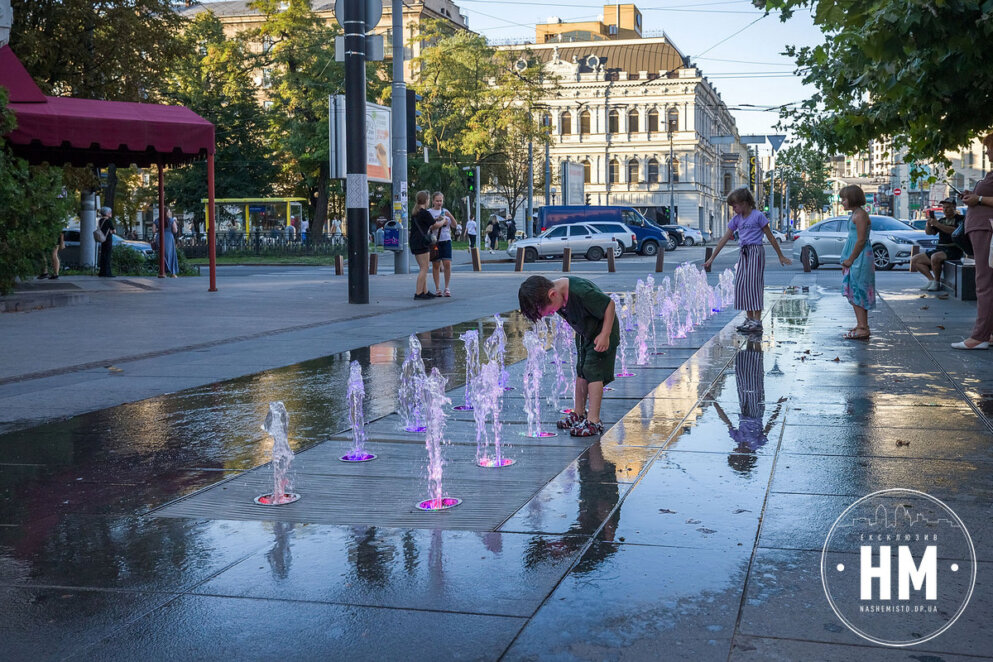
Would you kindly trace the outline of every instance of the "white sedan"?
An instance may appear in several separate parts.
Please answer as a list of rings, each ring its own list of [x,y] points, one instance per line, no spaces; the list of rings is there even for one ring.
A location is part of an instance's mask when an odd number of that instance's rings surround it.
[[[525,262],[531,262],[544,257],[559,257],[563,255],[563,249],[569,247],[576,256],[583,255],[588,260],[597,261],[603,258],[607,252],[615,250],[615,240],[612,235],[603,233],[588,224],[566,224],[554,226],[536,237],[519,240],[506,250],[511,258],[516,258],[518,248],[523,248]]]

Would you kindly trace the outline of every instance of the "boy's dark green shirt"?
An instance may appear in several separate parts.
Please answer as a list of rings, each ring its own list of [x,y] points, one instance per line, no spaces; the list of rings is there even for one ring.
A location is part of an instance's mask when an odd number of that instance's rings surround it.
[[[566,304],[558,312],[585,342],[592,343],[596,336],[601,332],[605,310],[612,300],[600,288],[587,279],[571,276],[567,278],[569,282],[569,292]],[[615,310],[615,318],[610,337],[610,344],[615,347],[619,339],[619,330]]]

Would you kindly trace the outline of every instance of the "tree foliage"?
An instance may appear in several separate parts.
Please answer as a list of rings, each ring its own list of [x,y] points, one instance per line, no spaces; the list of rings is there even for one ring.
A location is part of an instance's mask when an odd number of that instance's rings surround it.
[[[270,195],[277,170],[270,156],[266,135],[268,119],[257,97],[258,91],[248,67],[249,55],[244,41],[225,39],[222,24],[212,12],[206,11],[197,15],[189,24],[180,39],[184,51],[165,80],[165,95],[170,101],[188,107],[215,125],[215,193],[218,198],[265,197]],[[205,212],[201,200],[207,197],[206,164],[201,161],[189,165],[172,169],[167,174],[166,195],[179,209],[194,213],[194,229],[198,232]]]
[[[908,0],[900,3],[889,0],[754,0],[755,6],[779,13],[784,21],[800,8],[811,7],[815,23],[825,35],[825,43],[812,47],[790,47],[786,53],[796,59],[798,74],[818,91],[799,106],[784,112],[785,123],[824,149],[838,153],[853,153],[866,147],[870,140],[892,136],[896,148],[907,147],[907,161],[944,160],[944,152],[962,147],[993,126],[993,77],[989,76],[989,44],[993,38],[993,3],[988,0]]]
[[[776,159],[776,180],[777,194],[776,205],[779,205],[786,186],[790,186],[789,217],[795,217],[797,212],[802,209],[810,213],[817,212],[830,202],[830,184],[828,178],[828,170],[822,153],[808,145],[793,145],[777,153]]]
[[[0,294],[6,294],[12,290],[17,278],[31,277],[39,273],[43,259],[56,245],[59,230],[63,227],[74,201],[63,189],[61,169],[49,167],[29,167],[25,161],[12,155],[2,138],[0,138],[0,211],[0,274]],[[16,128],[14,114],[6,110],[7,90],[0,86],[0,137]]]

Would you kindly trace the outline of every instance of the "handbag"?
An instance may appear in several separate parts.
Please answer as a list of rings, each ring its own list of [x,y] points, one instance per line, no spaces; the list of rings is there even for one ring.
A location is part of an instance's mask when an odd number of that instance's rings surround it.
[[[964,253],[970,257],[974,255],[974,251],[971,240],[965,232],[965,224],[963,221],[954,229],[950,236],[954,244],[961,249]]]
[[[106,235],[102,232],[100,228],[98,228],[93,231],[93,236],[94,240],[98,243],[103,243],[107,239]]]

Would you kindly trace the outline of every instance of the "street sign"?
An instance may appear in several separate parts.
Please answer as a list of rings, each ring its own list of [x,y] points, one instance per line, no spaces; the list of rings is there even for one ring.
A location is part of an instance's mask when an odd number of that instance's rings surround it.
[[[900,188],[894,188],[893,193],[893,194],[897,196],[901,195],[902,191]]]
[[[786,139],[786,135],[768,135],[766,136],[770,143],[772,147],[773,152],[778,151],[781,146]]]
[[[365,32],[367,33],[374,29],[381,19],[383,11],[383,7],[382,0],[367,0],[364,2],[365,8]],[[344,28],[341,18],[344,14],[344,0],[335,0],[334,13],[336,21]]]

